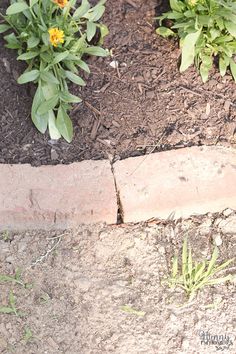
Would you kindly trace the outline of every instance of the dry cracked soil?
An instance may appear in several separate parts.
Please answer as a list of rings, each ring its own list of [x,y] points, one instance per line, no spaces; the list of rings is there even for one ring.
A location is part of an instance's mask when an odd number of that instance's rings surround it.
[[[5,354],[15,353],[40,354],[126,354],[173,354],[216,353],[220,350],[229,353],[236,353],[235,327],[236,323],[235,278],[230,282],[216,286],[206,287],[189,303],[181,289],[171,290],[162,280],[170,271],[172,255],[181,250],[183,238],[187,235],[193,250],[193,255],[196,260],[209,259],[215,241],[220,249],[219,262],[236,255],[236,214],[228,209],[223,214],[211,214],[201,217],[193,217],[187,220],[112,226],[100,225],[81,226],[75,231],[50,232],[40,231],[2,233],[0,239],[0,309],[14,308],[13,313],[0,313],[0,353]],[[212,343],[204,344],[202,339],[203,333],[215,336],[224,336],[224,344]],[[228,271],[235,276],[235,261]],[[12,280],[3,276],[13,276]]]

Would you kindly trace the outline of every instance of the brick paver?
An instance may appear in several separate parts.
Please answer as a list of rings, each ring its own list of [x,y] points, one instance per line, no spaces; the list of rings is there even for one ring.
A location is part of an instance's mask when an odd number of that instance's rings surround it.
[[[172,216],[176,218],[183,217],[187,217],[193,214],[203,214],[209,212],[214,212],[221,211],[225,208],[229,208],[236,209],[236,150],[222,147],[193,147],[158,153],[146,156],[137,157],[119,161],[114,164],[114,171],[124,215],[124,222],[137,222],[147,220],[153,217],[161,218],[165,219]]]
[[[29,165],[0,165],[0,230],[9,229],[42,229],[76,227],[79,224],[100,222],[115,223],[117,216],[117,206],[115,188],[109,161],[83,161],[83,162],[66,165],[32,167]]]

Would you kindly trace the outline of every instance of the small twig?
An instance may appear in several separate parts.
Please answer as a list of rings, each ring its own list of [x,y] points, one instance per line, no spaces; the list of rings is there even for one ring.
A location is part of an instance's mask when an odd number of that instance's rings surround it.
[[[97,109],[91,105],[91,104],[86,101],[84,101],[85,105],[95,113],[101,116],[101,112]]]
[[[200,97],[202,97],[202,94],[199,93],[187,87],[180,85],[179,88],[184,89],[186,91],[196,95]]]
[[[91,139],[94,140],[95,140],[97,133],[101,123],[101,120],[96,119],[94,122],[90,135]]]
[[[53,247],[47,250],[45,254],[41,255],[38,259],[31,264],[31,267],[33,267],[39,263],[43,262],[54,249],[58,246],[61,241],[62,235],[60,235],[58,240],[54,245]]]

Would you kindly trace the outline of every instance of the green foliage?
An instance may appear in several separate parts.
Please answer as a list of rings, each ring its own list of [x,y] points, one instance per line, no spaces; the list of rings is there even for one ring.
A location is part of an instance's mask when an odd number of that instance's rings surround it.
[[[100,0],[96,6],[92,7],[87,0],[83,0],[78,7],[76,0],[65,1],[51,0],[12,0],[4,17],[5,23],[0,24],[0,33],[12,30],[9,34],[5,35],[6,47],[17,50],[18,54],[17,60],[27,62],[27,69],[18,79],[19,85],[34,81],[38,86],[33,101],[31,113],[32,121],[40,132],[44,133],[48,128],[51,139],[57,139],[63,136],[66,141],[71,142],[73,135],[73,129],[71,119],[67,113],[73,103],[81,102],[80,98],[69,93],[68,81],[83,87],[85,83],[79,75],[80,68],[89,73],[89,67],[83,59],[84,54],[99,56],[107,56],[109,52],[98,46],[89,44],[96,34],[97,29],[100,30],[101,36],[100,43],[104,42],[103,38],[108,32],[107,27],[98,23],[105,10],[104,4],[107,0]]]
[[[14,295],[12,290],[11,289],[9,296],[9,302],[8,306],[0,306],[0,313],[5,314],[13,314],[17,316],[23,316],[24,314],[17,309],[16,304],[16,299]]]
[[[204,83],[208,80],[210,70],[212,69],[215,56],[219,64],[220,75],[224,76],[229,68],[234,79],[236,82],[236,65],[233,58],[236,54],[236,0],[170,0],[171,11],[168,12],[159,17],[160,23],[167,19],[172,22],[171,29],[164,27],[157,28],[157,33],[165,37],[173,35],[178,35],[180,42],[180,46],[182,50],[182,57],[180,71],[182,72],[189,68],[194,62],[197,67]]]
[[[30,328],[29,327],[25,327],[24,332],[23,338],[22,338],[26,343],[30,342],[33,338],[33,334]]]
[[[192,252],[191,248],[187,244],[187,239],[185,239],[182,250],[182,263],[180,267],[179,262],[179,257],[175,256],[172,261],[172,273],[168,278],[167,282],[170,287],[175,287],[177,286],[183,288],[190,299],[191,299],[195,296],[196,292],[206,286],[219,284],[228,281],[232,280],[232,275],[228,275],[223,277],[217,278],[213,277],[221,271],[226,269],[230,263],[232,263],[234,259],[228,260],[220,265],[217,265],[216,263],[218,256],[218,250],[216,246],[213,252],[210,261],[194,262],[192,256]]]
[[[127,313],[132,314],[143,317],[143,316],[147,313],[143,311],[139,311],[133,308],[128,305],[125,305],[121,307],[121,309],[122,311]]]

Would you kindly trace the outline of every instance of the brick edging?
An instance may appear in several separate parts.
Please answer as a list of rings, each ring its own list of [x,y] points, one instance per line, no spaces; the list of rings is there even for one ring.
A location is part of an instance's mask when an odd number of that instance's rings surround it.
[[[170,216],[174,218],[187,217],[193,214],[204,214],[208,212],[219,212],[227,208],[236,209],[236,150],[232,148],[227,148],[219,146],[203,146],[201,147],[193,147],[157,153],[142,157],[129,158],[125,160],[119,161],[114,164],[114,172],[121,202],[123,211],[123,218],[124,222],[137,222],[147,220],[154,217],[162,219],[166,219]]]
[[[194,147],[157,153],[150,155],[125,159],[114,163],[112,169],[109,160],[97,161],[85,161],[68,165],[33,167],[29,165],[0,165],[0,230],[13,229],[62,229],[75,227],[79,224],[102,222],[113,225],[117,220],[117,190],[122,208],[124,222],[140,222],[154,217],[164,219],[171,215],[176,218],[189,216],[193,214],[203,214],[207,212],[216,212],[228,208],[236,209],[236,150],[218,146],[206,147]]]

